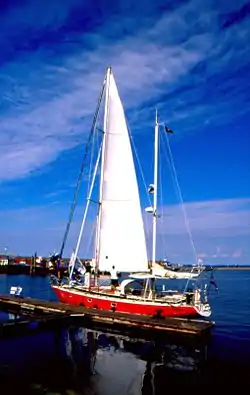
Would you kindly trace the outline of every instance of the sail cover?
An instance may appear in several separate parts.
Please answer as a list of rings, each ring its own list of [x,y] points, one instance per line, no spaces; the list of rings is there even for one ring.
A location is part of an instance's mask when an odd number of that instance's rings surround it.
[[[97,254],[98,264],[100,271],[110,270],[114,264],[116,271],[129,272],[148,271],[148,264],[145,235],[140,203],[138,187],[131,146],[123,108],[114,78],[111,72],[107,90],[108,98],[106,126],[106,138],[104,148],[102,166],[103,177],[99,232],[99,250]]]

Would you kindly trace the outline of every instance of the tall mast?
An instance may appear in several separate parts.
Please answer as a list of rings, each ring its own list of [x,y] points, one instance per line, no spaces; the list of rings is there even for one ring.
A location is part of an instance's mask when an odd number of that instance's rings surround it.
[[[156,234],[157,214],[157,199],[158,179],[158,151],[159,131],[159,127],[157,110],[156,108],[155,128],[155,132],[154,153],[154,184],[153,205],[153,226],[152,253],[152,267],[155,262],[156,260]]]
[[[102,147],[101,170],[100,178],[99,201],[99,206],[97,222],[96,242],[95,265],[95,271],[97,274],[98,270],[99,262],[100,238],[101,217],[102,205],[103,188],[104,168],[105,154],[106,138],[107,124],[109,107],[109,89],[110,83],[111,67],[109,66],[106,73],[105,96],[104,118],[103,129],[103,140]]]

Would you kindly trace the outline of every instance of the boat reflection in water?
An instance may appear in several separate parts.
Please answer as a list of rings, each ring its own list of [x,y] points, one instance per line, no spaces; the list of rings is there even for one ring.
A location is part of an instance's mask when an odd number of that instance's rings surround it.
[[[93,383],[97,394],[119,394],[133,395],[137,394],[146,395],[166,394],[166,387],[172,385],[176,388],[182,381],[184,375],[188,375],[190,382],[194,383],[194,379],[199,373],[206,354],[200,350],[192,347],[158,344],[152,342],[119,338],[107,335],[101,334],[98,337],[98,356],[96,360],[95,371],[100,378]],[[171,375],[175,370],[175,380],[170,379]],[[109,385],[112,381],[112,387]]]
[[[0,340],[1,353],[0,358],[0,393],[13,394],[19,393],[34,394],[48,394],[52,392],[63,394],[102,395],[161,395],[166,394],[166,389],[185,390],[185,391],[205,388],[212,391],[216,381],[239,379],[239,372],[235,371],[235,366],[225,366],[220,362],[213,360],[209,362],[206,355],[206,346],[199,346],[192,344],[162,344],[155,342],[128,338],[121,334],[114,335],[88,330],[84,328],[73,328],[59,332],[43,334],[24,339]],[[241,369],[241,378],[244,382],[244,370]]]
[[[125,338],[121,335],[114,335],[82,329],[78,329],[64,334],[65,345],[64,350],[66,356],[69,363],[68,373],[70,377],[70,387],[82,394],[109,395],[136,395],[165,394],[165,390],[166,380],[168,381],[168,385],[176,384],[177,380],[182,381],[184,376],[187,376],[186,384],[191,383],[200,371],[205,354],[203,350],[192,347],[172,345],[157,344],[153,342],[141,340]],[[175,379],[171,381],[169,377],[175,371]],[[166,372],[172,372],[168,374],[166,379]]]
[[[77,394],[99,395],[135,395],[164,394],[164,388],[170,376],[166,377],[162,372],[162,368],[173,371],[177,370],[180,374],[187,371],[189,376],[199,370],[201,353],[193,348],[186,348],[170,345],[158,345],[154,342],[125,338],[121,335],[114,335],[88,330],[84,328],[74,328],[76,329],[63,330],[55,334],[49,333],[22,339],[15,339],[7,342],[3,340],[0,343],[1,348],[0,365],[1,378],[0,385],[0,393],[14,394],[18,391],[24,393],[44,394],[54,392],[63,393],[67,390]],[[15,357],[18,349],[18,358]]]

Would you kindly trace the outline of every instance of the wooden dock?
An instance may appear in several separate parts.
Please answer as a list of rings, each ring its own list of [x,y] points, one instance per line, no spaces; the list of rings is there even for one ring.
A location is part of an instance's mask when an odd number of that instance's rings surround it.
[[[0,298],[0,310],[17,315],[23,318],[0,325],[0,337],[14,336],[23,333],[29,335],[38,331],[47,330],[58,329],[62,327],[77,326],[81,326],[86,328],[107,331],[111,331],[114,333],[122,333],[134,337],[148,339],[174,337],[178,336],[193,337],[200,340],[209,338],[214,322],[203,320],[195,320],[180,318],[174,318],[156,319],[146,316],[93,309],[65,304],[58,302],[52,302],[29,298],[2,295]]]

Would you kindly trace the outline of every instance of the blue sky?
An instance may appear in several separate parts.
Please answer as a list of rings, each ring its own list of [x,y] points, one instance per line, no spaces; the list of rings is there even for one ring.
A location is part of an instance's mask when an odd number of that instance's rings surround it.
[[[95,8],[90,2],[79,0],[12,1],[0,2],[0,90],[1,94],[0,113],[0,186],[1,190],[0,209],[0,250],[7,246],[10,251],[19,254],[30,254],[36,251],[45,255],[60,247],[77,176],[106,66],[111,63],[124,105],[128,121],[147,182],[152,182],[151,171],[154,112],[157,105],[162,120],[175,129],[175,135],[171,137],[171,144],[192,233],[197,251],[206,262],[239,263],[250,263],[250,161],[249,157],[250,143],[249,131],[250,113],[250,3],[246,1],[211,1],[205,0],[175,1],[161,0],[140,2],[122,1],[95,2]],[[158,234],[166,239],[166,246],[159,242],[158,258],[166,253],[171,260],[191,261],[191,250],[177,200],[169,187],[164,208],[167,220],[159,225]],[[65,252],[69,254],[76,238],[82,205],[76,215]]]

